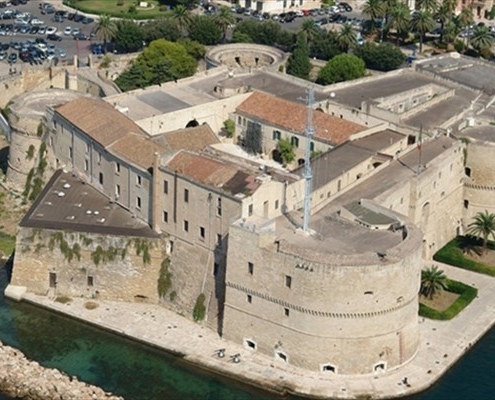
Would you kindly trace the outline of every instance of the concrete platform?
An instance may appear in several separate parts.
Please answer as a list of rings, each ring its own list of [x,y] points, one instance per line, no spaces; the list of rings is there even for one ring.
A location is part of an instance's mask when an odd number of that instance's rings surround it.
[[[408,364],[400,368],[379,373],[360,376],[335,375],[328,373],[306,371],[247,349],[240,345],[226,341],[208,329],[159,306],[140,303],[129,303],[98,301],[99,307],[93,310],[85,309],[84,304],[88,299],[77,298],[66,304],[57,303],[46,297],[26,293],[24,300],[93,324],[116,333],[169,351],[200,367],[264,389],[284,394],[292,393],[311,398],[353,399],[359,397],[381,399],[407,396],[425,390],[436,382],[495,323],[495,309],[492,305],[495,297],[495,278],[428,261],[427,265],[437,264],[450,279],[458,280],[478,288],[478,297],[458,316],[450,321],[433,321],[425,319],[420,319],[420,348],[415,358]],[[230,357],[240,353],[240,363],[234,363]],[[225,348],[225,358],[218,357],[217,350]]]

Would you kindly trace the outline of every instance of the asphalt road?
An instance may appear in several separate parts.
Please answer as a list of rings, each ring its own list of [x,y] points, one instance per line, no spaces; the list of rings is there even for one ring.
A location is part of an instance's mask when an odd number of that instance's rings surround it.
[[[34,40],[37,38],[44,38],[48,43],[52,43],[59,49],[65,50],[67,56],[63,59],[60,59],[60,62],[72,63],[73,57],[76,53],[82,62],[87,62],[87,56],[90,52],[90,44],[96,39],[84,41],[74,40],[72,36],[66,36],[62,33],[66,27],[79,28],[81,32],[89,36],[95,26],[94,22],[90,24],[84,24],[81,22],[76,22],[65,19],[62,23],[53,22],[54,14],[49,14],[43,15],[39,7],[40,1],[36,0],[29,0],[26,5],[11,6],[4,8],[0,8],[0,13],[4,12],[9,9],[15,9],[21,12],[28,12],[34,17],[44,22],[44,26],[48,27],[51,26],[58,28],[56,34],[62,37],[62,41],[58,41],[54,42],[47,40],[47,34],[26,34],[16,33],[4,35],[0,35],[0,43],[23,42],[29,40]],[[0,20],[0,24],[14,24],[14,19]],[[18,52],[9,47],[8,54]],[[17,60],[17,65],[23,62],[21,60]],[[0,62],[7,63],[7,58]],[[49,63],[50,61],[45,60],[44,63]]]

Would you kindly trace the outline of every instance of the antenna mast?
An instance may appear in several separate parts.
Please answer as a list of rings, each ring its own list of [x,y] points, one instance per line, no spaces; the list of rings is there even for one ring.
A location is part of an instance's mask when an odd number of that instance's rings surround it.
[[[304,209],[303,230],[305,232],[309,232],[309,224],[311,204],[312,178],[312,173],[310,160],[311,150],[311,143],[314,135],[313,118],[314,88],[309,87],[307,91],[308,95],[306,99],[307,105],[307,124],[305,130],[306,143],[304,175],[305,181]]]

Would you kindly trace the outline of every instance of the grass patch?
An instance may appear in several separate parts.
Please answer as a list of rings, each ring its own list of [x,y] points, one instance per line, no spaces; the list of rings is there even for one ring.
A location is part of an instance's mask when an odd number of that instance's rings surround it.
[[[459,296],[445,311],[439,311],[420,303],[419,306],[419,316],[436,320],[450,320],[459,314],[465,307],[471,303],[474,298],[476,298],[478,290],[475,288],[458,281],[451,280],[447,280],[448,287],[448,291],[452,293],[459,294]]]
[[[492,276],[495,276],[495,266],[490,266],[468,258],[465,255],[466,252],[475,251],[474,249],[479,248],[482,244],[480,240],[476,238],[467,236],[458,236],[441,248],[433,257],[434,260],[440,262],[476,272]],[[495,244],[492,242],[488,242],[487,249],[495,251]]]
[[[55,299],[55,301],[60,303],[65,304],[69,303],[72,299],[70,297],[66,296],[57,296]]]
[[[159,4],[158,0],[145,0],[152,7],[144,8],[136,7],[136,0],[123,0],[119,6],[117,0],[64,0],[63,3],[81,11],[87,13],[100,15],[105,14],[119,18],[132,17],[134,19],[150,19],[163,17],[171,13]],[[128,12],[132,9],[132,13]]]
[[[89,301],[84,304],[84,307],[89,310],[93,310],[99,307],[99,304],[95,302],[91,301]]]
[[[0,231],[0,252],[1,252],[6,256],[10,256],[14,250],[15,246],[15,237]]]

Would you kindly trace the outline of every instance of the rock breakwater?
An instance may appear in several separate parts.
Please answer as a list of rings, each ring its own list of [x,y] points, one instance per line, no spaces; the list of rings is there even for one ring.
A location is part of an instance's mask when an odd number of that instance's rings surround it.
[[[123,397],[118,397],[106,392],[99,388],[80,381],[75,377],[70,377],[63,373],[55,369],[46,368],[33,361],[28,360],[23,353],[0,342],[0,391],[11,397],[28,400],[123,400]]]

